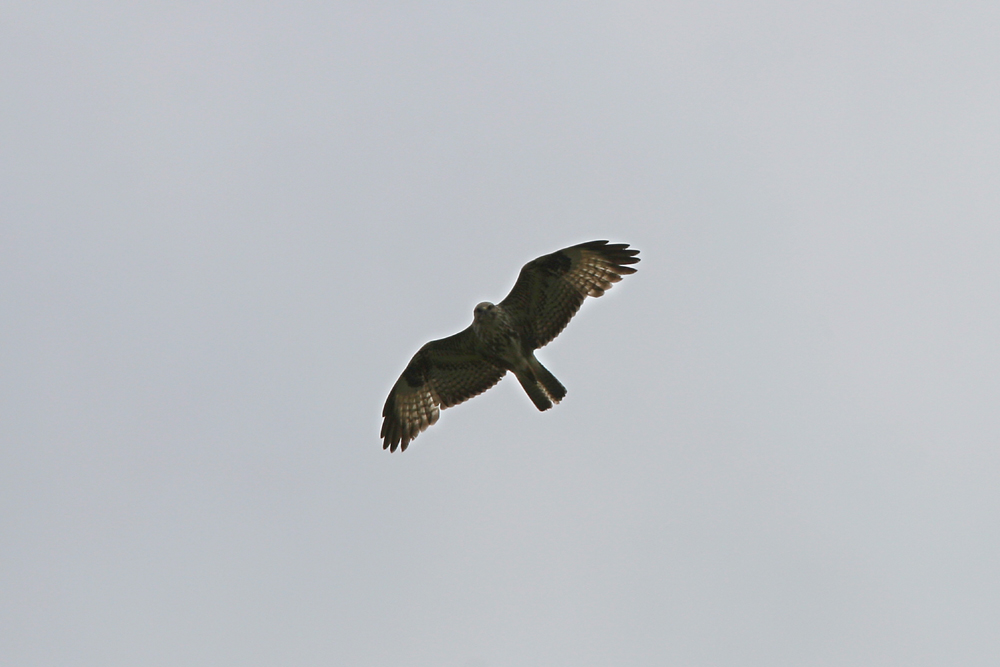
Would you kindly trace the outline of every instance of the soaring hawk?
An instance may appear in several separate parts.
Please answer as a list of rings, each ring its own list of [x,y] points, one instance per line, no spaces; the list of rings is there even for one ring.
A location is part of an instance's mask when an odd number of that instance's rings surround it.
[[[636,269],[627,265],[639,263],[638,251],[625,244],[611,244],[602,240],[575,245],[535,259],[523,267],[511,292],[498,304],[484,302],[475,306],[473,323],[460,333],[425,344],[414,356],[393,387],[384,406],[381,433],[384,448],[406,450],[409,442],[439,418],[439,411],[458,404],[491,388],[509,371],[513,372],[531,400],[540,411],[549,409],[566,395],[566,388],[535,358],[534,351],[555,339],[579,309],[586,296],[599,297],[624,275],[635,273]]]

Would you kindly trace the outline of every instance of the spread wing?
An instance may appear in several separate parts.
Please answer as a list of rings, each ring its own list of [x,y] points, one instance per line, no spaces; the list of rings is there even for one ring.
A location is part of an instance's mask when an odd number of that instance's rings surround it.
[[[495,385],[507,371],[485,360],[475,347],[475,338],[471,326],[461,332],[449,337],[427,343],[414,356],[390,392],[382,413],[384,418],[380,435],[383,439],[383,448],[394,452],[399,445],[404,452],[409,442],[439,418],[439,410],[456,405],[485,391]]]
[[[534,349],[544,346],[560,333],[579,309],[586,296],[599,297],[624,275],[635,273],[636,269],[626,265],[639,263],[638,250],[630,249],[628,244],[610,244],[606,241],[593,241],[569,247],[533,260],[523,267],[512,290],[499,305],[511,316],[524,342]]]

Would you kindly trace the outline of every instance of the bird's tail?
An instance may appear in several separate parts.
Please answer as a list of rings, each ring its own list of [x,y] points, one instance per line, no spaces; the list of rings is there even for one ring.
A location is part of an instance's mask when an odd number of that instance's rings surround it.
[[[564,386],[539,362],[532,356],[529,360],[528,367],[514,373],[531,400],[540,411],[547,410],[564,398],[567,392]]]

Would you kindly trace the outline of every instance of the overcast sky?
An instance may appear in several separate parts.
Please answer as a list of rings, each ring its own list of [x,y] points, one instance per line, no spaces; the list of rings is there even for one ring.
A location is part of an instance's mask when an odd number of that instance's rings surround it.
[[[930,2],[409,3],[267,2],[5,2],[0,31],[0,664],[22,667],[355,666],[359,667],[1000,665],[1000,3]],[[584,308],[539,358],[569,390],[560,406],[538,413],[514,379],[444,414],[403,453],[383,452],[378,434],[385,395],[421,344],[466,328],[478,301],[503,299],[526,261],[593,238],[629,243],[641,251],[639,271]]]

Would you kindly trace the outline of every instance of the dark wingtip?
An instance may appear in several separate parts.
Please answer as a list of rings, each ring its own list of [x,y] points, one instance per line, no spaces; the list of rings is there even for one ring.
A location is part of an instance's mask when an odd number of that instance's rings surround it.
[[[627,243],[610,244],[606,241],[595,241],[582,245],[590,249],[600,252],[607,260],[613,262],[622,274],[631,274],[636,272],[636,269],[628,267],[627,265],[639,263],[639,249],[630,248]]]
[[[390,453],[394,453],[398,449],[405,451],[408,445],[409,439],[402,437],[398,431],[394,431],[391,435],[385,437],[383,445],[383,450],[388,449]]]
[[[389,401],[387,401],[386,410],[387,414],[384,414],[384,419],[380,434],[383,439],[383,450],[387,449],[391,452],[395,452],[400,442],[402,434],[400,425],[392,416],[395,410],[390,410]],[[403,451],[406,447],[404,438]],[[393,399],[390,394],[390,401]]]
[[[401,425],[394,423],[390,424],[388,418],[383,426],[381,437],[383,437],[383,450],[388,449],[392,454],[398,449],[405,451],[411,439],[403,434]]]

